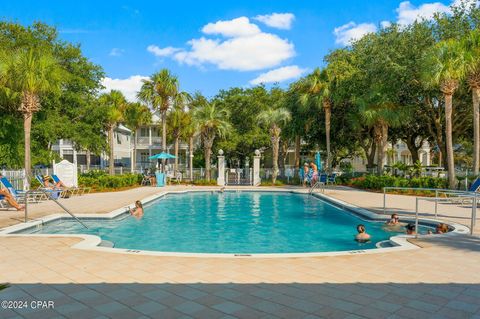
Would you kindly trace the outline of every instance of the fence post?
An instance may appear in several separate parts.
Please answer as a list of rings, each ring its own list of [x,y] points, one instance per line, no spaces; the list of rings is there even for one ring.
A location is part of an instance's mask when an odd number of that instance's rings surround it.
[[[418,238],[418,205],[419,199],[417,196],[416,201],[415,218],[415,238]]]
[[[385,216],[386,212],[386,187],[384,187],[383,190],[383,213]]]
[[[472,200],[472,208],[471,225],[471,234],[472,236],[474,232],[474,228],[476,223],[476,219],[477,201],[477,194],[475,193]]]
[[[438,204],[438,190],[436,190],[435,193],[435,218],[437,218]]]

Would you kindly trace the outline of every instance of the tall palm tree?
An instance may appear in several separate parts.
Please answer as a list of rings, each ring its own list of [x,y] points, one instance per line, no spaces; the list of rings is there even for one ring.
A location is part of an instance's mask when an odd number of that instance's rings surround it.
[[[152,120],[152,115],[150,109],[146,106],[142,104],[137,102],[138,103],[127,103],[124,114],[124,118],[126,126],[132,130],[133,134],[132,139],[133,137],[133,147],[132,166],[135,170],[136,166],[136,150],[137,130],[142,126],[150,124]]]
[[[27,177],[31,175],[31,127],[33,114],[40,110],[42,95],[60,90],[63,76],[67,74],[58,62],[50,52],[37,48],[28,48],[26,49],[20,49],[13,52],[3,52],[0,56],[0,81],[8,96],[12,97],[15,102],[18,106],[18,111],[23,115],[24,129],[24,160],[25,172]],[[27,179],[26,189],[29,185]]]
[[[327,71],[316,68],[312,73],[308,75],[299,82],[299,89],[301,93],[300,98],[300,102],[305,106],[311,103],[319,108],[322,107],[325,113],[325,126],[326,148],[327,155],[325,168],[329,171],[331,160],[331,140],[330,136],[332,103],[329,77]]]
[[[474,128],[474,139],[473,162],[473,172],[475,175],[479,175],[480,159],[480,58],[480,31],[476,29],[471,31],[467,37],[465,38],[463,43],[465,54],[465,61],[469,87],[472,92],[472,100]]]
[[[101,106],[107,108],[107,121],[105,124],[107,131],[108,135],[109,147],[109,175],[115,175],[114,166],[114,130],[117,125],[124,120],[124,113],[128,104],[123,94],[119,91],[115,90],[112,90],[108,93],[102,94],[99,98],[99,102]]]
[[[211,179],[211,163],[210,165],[213,144],[216,137],[225,137],[231,129],[231,125],[228,121],[228,114],[227,110],[219,108],[215,103],[210,103],[206,102],[201,106],[194,109],[194,120],[196,121],[199,133],[200,133],[204,149],[206,176],[207,181]]]
[[[453,39],[449,39],[438,43],[426,56],[425,67],[425,77],[429,84],[438,85],[440,90],[444,96],[446,129],[446,145],[449,187],[454,189],[456,185],[452,131],[452,104],[453,96],[459,85],[459,81],[465,76],[465,55],[461,43]]]
[[[283,125],[287,123],[291,118],[291,113],[285,108],[281,107],[279,108],[269,108],[263,111],[258,115],[257,119],[260,125],[263,125],[268,128],[270,134],[272,145],[272,153],[273,167],[272,182],[275,184],[279,171],[278,166],[279,149],[280,137]]]
[[[158,72],[153,74],[148,80],[144,80],[141,88],[137,95],[140,100],[150,105],[154,109],[158,110],[161,114],[162,128],[162,151],[166,153],[167,147],[167,141],[166,137],[167,133],[166,118],[168,109],[174,104],[175,100],[181,99],[183,95],[179,91],[179,82],[177,77],[171,74],[168,69],[163,69]],[[165,165],[162,165],[164,170]]]
[[[175,107],[169,112],[167,117],[168,121],[168,125],[172,136],[174,140],[174,153],[175,157],[174,166],[174,170],[177,171],[178,169],[178,160],[179,142],[183,132],[185,130],[189,120],[187,111],[185,109],[183,106],[184,105]]]

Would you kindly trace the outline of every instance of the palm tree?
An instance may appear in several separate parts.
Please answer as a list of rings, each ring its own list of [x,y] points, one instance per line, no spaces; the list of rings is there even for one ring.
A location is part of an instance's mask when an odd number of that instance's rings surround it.
[[[114,166],[114,128],[125,119],[123,115],[125,111],[127,106],[127,102],[123,94],[119,91],[115,90],[112,90],[108,93],[103,93],[99,98],[99,104],[107,109],[107,121],[105,124],[107,131],[108,135],[109,147],[109,175],[115,175]]]
[[[331,160],[331,146],[330,148],[331,141],[330,137],[331,119],[331,113],[332,105],[330,85],[329,76],[326,70],[321,70],[317,67],[312,73],[308,75],[299,82],[299,89],[301,93],[300,98],[300,102],[305,106],[311,103],[318,107],[323,107],[325,114],[325,126],[326,148],[327,155],[325,169],[329,171]]]
[[[18,105],[18,111],[23,115],[24,129],[24,159],[25,173],[27,177],[31,175],[31,127],[33,114],[41,109],[41,99],[42,95],[60,90],[63,76],[66,72],[50,52],[36,48],[27,48],[8,53],[4,52],[0,55],[0,81],[4,87],[5,93],[12,98]],[[29,188],[28,180],[25,188]]]
[[[128,103],[125,109],[124,116],[125,124],[132,130],[133,134],[133,146],[132,167],[135,168],[136,166],[136,150],[137,130],[142,126],[150,124],[152,119],[152,115],[150,109],[146,106],[140,103]]]
[[[446,135],[446,145],[449,187],[454,189],[456,185],[452,131],[452,105],[453,95],[458,87],[460,80],[464,77],[465,71],[465,58],[461,44],[457,41],[453,39],[449,39],[438,43],[429,53],[426,57],[425,66],[425,76],[428,84],[438,85],[444,97],[445,107]]]
[[[215,103],[210,103],[207,101],[201,106],[197,107],[194,111],[194,120],[196,121],[198,130],[201,135],[202,142],[204,147],[204,151],[206,175],[207,180],[211,180],[211,166],[210,162],[211,158],[213,144],[216,137],[225,137],[231,129],[231,125],[228,121],[228,114],[227,110],[219,108]]]
[[[167,133],[166,118],[168,109],[177,101],[185,96],[179,93],[179,82],[177,77],[171,74],[168,69],[163,69],[158,72],[153,74],[148,80],[144,80],[141,88],[137,95],[140,100],[150,105],[154,109],[158,110],[161,114],[162,126],[162,151],[166,153],[167,147],[167,141],[166,137]],[[164,170],[165,165],[162,165]]]
[[[465,54],[465,61],[468,78],[468,83],[472,93],[473,119],[474,123],[473,127],[474,131],[473,168],[474,175],[479,175],[480,159],[480,59],[479,61],[480,53],[480,31],[476,29],[469,33],[469,34],[465,39],[463,43]]]
[[[285,108],[282,107],[278,108],[270,108],[263,111],[258,115],[257,119],[260,125],[263,125],[269,129],[272,145],[272,153],[273,167],[272,182],[275,184],[278,173],[279,172],[278,165],[279,147],[281,131],[282,131],[281,127],[288,122],[291,118],[291,113]]]
[[[181,137],[184,130],[188,124],[189,119],[188,118],[188,114],[182,104],[181,106],[177,106],[172,109],[169,113],[167,117],[168,121],[168,125],[171,133],[174,140],[174,156],[175,154],[174,170],[177,171],[178,169],[178,160],[179,142]]]

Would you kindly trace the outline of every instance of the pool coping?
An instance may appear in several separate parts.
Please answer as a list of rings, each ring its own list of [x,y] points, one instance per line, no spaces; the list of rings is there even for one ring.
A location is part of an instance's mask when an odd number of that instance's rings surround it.
[[[202,253],[168,252],[105,247],[99,246],[102,241],[101,237],[95,235],[79,234],[21,234],[17,232],[32,228],[64,218],[71,219],[71,216],[66,213],[53,214],[25,223],[21,223],[0,229],[0,237],[32,237],[55,238],[76,238],[82,240],[71,246],[72,248],[93,251],[137,255],[172,257],[223,258],[294,258],[338,256],[372,254],[403,251],[421,248],[408,240],[416,237],[412,235],[399,235],[390,237],[389,241],[394,247],[379,247],[377,242],[377,248],[327,252],[289,253],[254,253],[250,254],[218,253]],[[386,221],[385,216],[329,196],[321,193],[313,193],[311,195],[339,208],[346,210],[364,220],[373,221]],[[124,207],[116,209],[108,213],[86,214],[75,214],[79,219],[113,219],[127,212],[129,208],[134,208],[134,203]],[[192,192],[209,192],[218,191],[218,188],[208,189],[165,191],[145,198],[140,201],[145,205],[169,194],[182,194]],[[448,233],[439,235],[419,235],[418,238],[449,237],[468,234],[469,228],[460,224],[448,222],[447,224],[454,229]],[[310,196],[303,191],[283,189],[263,189],[243,187],[241,188],[228,188],[225,192],[278,192],[299,194]],[[418,222],[429,225],[437,224],[439,220],[422,218]],[[410,218],[405,221],[412,221]]]

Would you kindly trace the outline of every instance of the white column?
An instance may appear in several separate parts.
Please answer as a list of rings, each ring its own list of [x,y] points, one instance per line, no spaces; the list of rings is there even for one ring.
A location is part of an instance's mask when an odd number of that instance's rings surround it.
[[[255,155],[253,158],[253,186],[259,186],[261,182],[260,175],[260,161],[261,155],[259,150],[255,150]]]
[[[152,129],[153,128],[149,127],[149,146],[153,145],[152,144]]]
[[[223,150],[219,150],[219,154],[217,158],[218,170],[217,185],[220,186],[225,186],[225,158],[223,155]]]
[[[77,165],[77,152],[75,147],[73,147],[73,163],[76,167]],[[74,146],[73,144],[72,146]]]

